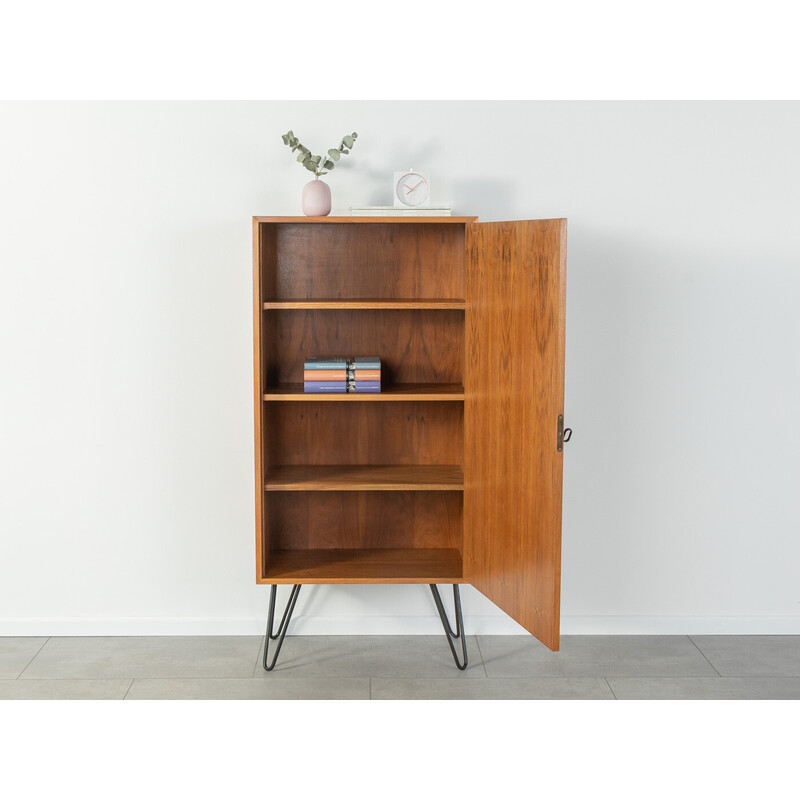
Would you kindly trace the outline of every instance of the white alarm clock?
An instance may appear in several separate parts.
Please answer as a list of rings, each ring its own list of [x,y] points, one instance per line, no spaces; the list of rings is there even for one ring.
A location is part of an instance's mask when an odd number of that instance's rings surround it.
[[[394,172],[394,207],[430,207],[430,189],[429,176],[412,170],[406,171]]]

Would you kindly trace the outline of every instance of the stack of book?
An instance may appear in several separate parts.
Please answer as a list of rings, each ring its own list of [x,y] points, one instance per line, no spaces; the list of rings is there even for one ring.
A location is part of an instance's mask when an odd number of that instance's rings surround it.
[[[345,358],[341,357],[328,357],[324,358],[307,358],[304,363],[304,393],[379,393],[381,389],[381,363],[378,357]]]

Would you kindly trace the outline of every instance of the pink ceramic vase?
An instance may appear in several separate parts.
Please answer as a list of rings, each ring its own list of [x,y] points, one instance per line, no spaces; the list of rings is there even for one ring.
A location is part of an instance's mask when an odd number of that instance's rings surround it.
[[[329,186],[317,178],[304,185],[302,196],[302,207],[303,213],[307,216],[327,216],[331,210],[331,194]]]

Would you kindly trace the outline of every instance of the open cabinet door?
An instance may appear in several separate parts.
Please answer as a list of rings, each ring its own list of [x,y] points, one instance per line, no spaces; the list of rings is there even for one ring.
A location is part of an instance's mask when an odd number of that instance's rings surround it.
[[[559,449],[559,415],[563,415],[566,255],[566,219],[469,224],[467,228],[464,505],[464,578],[553,651],[559,648],[562,471],[562,453]]]

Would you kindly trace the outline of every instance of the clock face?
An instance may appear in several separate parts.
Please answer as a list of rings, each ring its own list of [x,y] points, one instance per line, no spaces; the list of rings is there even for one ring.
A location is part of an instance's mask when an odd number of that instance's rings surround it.
[[[427,178],[418,173],[412,172],[402,174],[396,182],[395,189],[395,200],[405,206],[420,206],[426,203],[429,198],[429,184]]]

